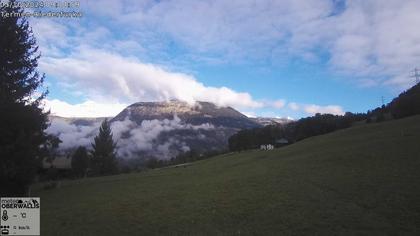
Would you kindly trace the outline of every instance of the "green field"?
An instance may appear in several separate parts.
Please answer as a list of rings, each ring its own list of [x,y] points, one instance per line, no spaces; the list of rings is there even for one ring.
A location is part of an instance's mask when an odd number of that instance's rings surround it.
[[[420,116],[400,120],[368,125],[362,125],[321,136],[313,137],[292,145],[272,151],[252,151],[218,156],[183,167],[158,169],[139,173],[63,182],[58,189],[36,191],[34,195],[41,196],[41,235],[252,235],[347,235],[420,235]]]

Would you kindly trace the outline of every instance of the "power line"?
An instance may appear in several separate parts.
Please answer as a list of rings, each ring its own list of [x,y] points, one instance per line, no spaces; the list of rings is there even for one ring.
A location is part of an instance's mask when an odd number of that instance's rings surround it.
[[[420,71],[417,67],[412,71],[413,73],[413,75],[409,77],[415,78],[416,82],[417,85],[420,81]]]

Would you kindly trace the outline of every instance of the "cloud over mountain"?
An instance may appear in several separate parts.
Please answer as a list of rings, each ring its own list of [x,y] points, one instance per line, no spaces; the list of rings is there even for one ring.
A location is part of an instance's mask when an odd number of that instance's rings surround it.
[[[169,138],[163,142],[158,142],[159,135],[163,132],[168,132],[176,130],[180,131],[185,130],[210,130],[215,128],[214,126],[208,123],[199,125],[195,125],[184,123],[176,115],[172,119],[168,119],[158,120],[158,119],[142,121],[140,125],[126,117],[123,121],[114,121],[111,126],[115,139],[118,140],[118,154],[122,157],[129,157],[135,155],[139,152],[146,152],[159,158],[160,159],[166,159],[174,156],[173,150],[171,150],[171,147],[176,146],[180,151],[185,152],[190,150],[188,144],[181,140],[173,138]]]
[[[62,141],[59,146],[59,150],[63,151],[69,149],[76,148],[79,146],[91,147],[90,146],[93,141],[93,138],[98,132],[101,121],[98,121],[86,124],[76,124],[70,120],[63,119],[58,117],[50,117],[51,124],[46,130],[47,133],[55,135]]]
[[[159,139],[159,135],[166,132],[188,130],[196,131],[203,130],[211,130],[216,127],[208,123],[198,125],[194,125],[183,122],[175,115],[172,119],[168,119],[158,120],[158,119],[142,121],[140,125],[128,119],[128,117],[122,121],[115,121],[111,123],[111,129],[113,134],[113,138],[117,143],[117,152],[119,157],[126,158],[138,157],[140,154],[152,156],[162,159],[166,159],[172,157],[178,152],[185,152],[190,150],[188,144],[181,140],[174,138],[164,139]],[[90,148],[95,136],[97,135],[101,121],[88,122],[78,123],[73,120],[56,117],[51,117],[51,126],[45,131],[56,136],[62,141],[59,146],[59,151],[64,152],[82,146]]]
[[[70,104],[66,102],[56,99],[51,99],[53,100],[46,99],[44,103],[44,109],[51,112],[51,115],[55,115],[63,117],[111,117],[117,114],[127,106],[126,104],[118,103],[119,102],[102,103],[89,100],[79,104]]]
[[[50,75],[57,77],[65,83],[70,83],[87,93],[89,97],[105,100],[114,100],[131,103],[139,101],[167,101],[171,99],[178,99],[192,104],[196,101],[208,101],[221,106],[246,107],[254,108],[263,106],[263,104],[254,100],[249,93],[245,93],[237,92],[226,87],[214,87],[206,86],[198,81],[192,75],[176,72],[172,72],[156,65],[141,62],[135,58],[126,58],[119,55],[99,50],[88,48],[82,50],[74,53],[68,57],[47,57],[40,63],[41,69]]]

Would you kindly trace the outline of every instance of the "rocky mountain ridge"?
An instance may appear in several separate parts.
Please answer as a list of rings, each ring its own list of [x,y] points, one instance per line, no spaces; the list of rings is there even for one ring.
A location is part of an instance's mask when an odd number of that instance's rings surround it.
[[[282,118],[264,117],[252,117],[251,120],[263,126],[272,125],[284,125],[290,123],[294,121],[293,119],[286,118]]]
[[[219,107],[212,103],[206,102],[197,102],[194,104],[188,104],[188,103],[176,100],[172,100],[167,102],[143,102],[135,103],[129,106],[112,119],[111,122],[124,120],[127,117],[139,124],[145,120],[158,120],[171,119],[175,116],[179,117],[181,121],[189,124],[198,125],[206,123],[211,123],[212,125],[219,126],[242,129],[258,127],[260,126],[257,122],[253,121],[241,113],[230,107]]]

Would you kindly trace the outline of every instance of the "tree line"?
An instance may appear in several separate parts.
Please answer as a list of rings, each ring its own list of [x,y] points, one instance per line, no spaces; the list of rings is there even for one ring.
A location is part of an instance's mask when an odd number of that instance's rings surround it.
[[[229,149],[232,151],[239,151],[258,148],[260,145],[269,144],[273,144],[277,146],[285,144],[277,142],[282,139],[285,140],[290,144],[309,137],[328,133],[336,130],[350,127],[353,122],[359,121],[365,119],[366,115],[364,114],[355,114],[348,112],[343,116],[327,114],[317,114],[311,117],[303,118],[295,122],[293,122],[283,125],[271,125],[260,128],[249,129],[240,131],[229,138]]]
[[[355,114],[348,112],[343,116],[327,114],[319,114],[309,117],[300,119],[295,122],[289,123],[285,125],[272,125],[261,128],[257,128],[240,131],[229,138],[229,149],[232,151],[238,151],[257,148],[261,145],[266,144],[275,144],[278,139],[286,139],[289,143],[293,143],[309,137],[324,134],[349,127],[356,122],[364,122],[368,123],[377,122],[381,122],[392,119],[397,119],[420,114],[420,82],[400,94],[389,103],[380,107],[370,110],[365,113],[359,113]]]

